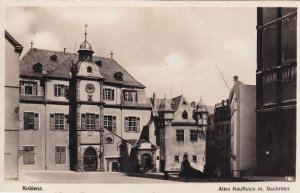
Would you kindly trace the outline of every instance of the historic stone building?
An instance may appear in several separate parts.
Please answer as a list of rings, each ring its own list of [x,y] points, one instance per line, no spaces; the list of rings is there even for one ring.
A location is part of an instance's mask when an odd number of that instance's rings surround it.
[[[156,126],[157,143],[160,148],[160,171],[173,172],[179,172],[181,169],[181,163],[183,160],[185,154],[190,163],[191,167],[199,171],[203,172],[205,167],[206,159],[205,149],[206,145],[206,135],[208,111],[204,103],[201,99],[197,105],[193,106],[181,95],[172,99],[157,99],[155,94],[153,98],[154,116],[154,123]]]
[[[22,45],[15,40],[6,30],[5,32],[5,75],[4,84],[5,88],[4,92],[5,100],[4,98],[5,107],[5,111],[4,116],[5,120],[4,135],[5,142],[4,155],[4,161],[5,167],[4,176],[8,179],[17,178],[17,164],[18,156],[23,152],[18,150],[19,132],[20,128],[19,109],[19,74],[15,72],[19,72],[19,65],[20,55],[23,49]]]
[[[256,115],[255,111],[256,101],[256,85],[247,85],[238,80],[238,76],[234,76],[234,85],[230,92],[229,101],[230,107],[231,141],[231,154],[230,165],[233,178],[234,177],[240,177],[247,173],[252,175],[256,168]]]
[[[297,55],[297,8],[287,8],[289,7],[279,8],[274,7],[272,8],[257,8],[257,69],[256,73],[257,91],[257,105],[256,109],[257,113],[257,172],[261,175],[279,175],[286,176],[290,175],[294,176],[296,167],[296,109]]]
[[[223,100],[221,103],[217,103],[215,106],[214,113],[214,139],[215,169],[220,172],[220,173],[223,177],[227,177],[230,176],[230,160],[231,144],[230,139],[231,141],[231,134],[230,129],[231,121],[230,106],[228,98],[227,100]]]
[[[69,170],[82,171],[128,171],[139,170],[143,168],[156,168],[156,145],[142,138],[141,134],[145,127],[151,140],[154,139],[154,125],[148,125],[151,119],[152,107],[145,95],[145,87],[135,79],[112,58],[94,57],[92,47],[87,41],[86,33],[85,40],[80,46],[78,54],[31,48],[25,55],[20,62],[20,116],[22,120],[19,142],[19,148],[26,150],[19,162],[21,169]]]

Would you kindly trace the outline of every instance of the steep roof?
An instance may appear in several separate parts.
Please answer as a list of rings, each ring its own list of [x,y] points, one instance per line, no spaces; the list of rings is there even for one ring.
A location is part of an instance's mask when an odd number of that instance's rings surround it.
[[[56,51],[40,49],[33,48],[29,50],[21,60],[20,63],[20,74],[25,76],[41,77],[45,75],[43,73],[35,72],[33,70],[33,65],[39,63],[43,65],[43,71],[47,72],[47,76],[53,77],[66,78],[71,78],[71,70],[72,64],[77,63],[78,59],[78,54],[74,53],[67,53]],[[100,61],[102,63],[98,65],[101,75],[105,78],[104,83],[113,83],[136,87],[145,88],[145,86],[136,80],[119,64],[115,60],[111,58],[107,58],[95,56],[93,56],[93,62]],[[123,75],[123,80],[117,80],[114,75],[118,72],[121,72]],[[56,60],[51,60],[50,57],[56,54]]]

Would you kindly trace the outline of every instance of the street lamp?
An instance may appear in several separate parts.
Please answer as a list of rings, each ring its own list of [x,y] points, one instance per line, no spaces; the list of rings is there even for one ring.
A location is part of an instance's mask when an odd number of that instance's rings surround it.
[[[17,180],[19,180],[19,158],[22,156],[24,152],[29,152],[29,150],[17,150]]]

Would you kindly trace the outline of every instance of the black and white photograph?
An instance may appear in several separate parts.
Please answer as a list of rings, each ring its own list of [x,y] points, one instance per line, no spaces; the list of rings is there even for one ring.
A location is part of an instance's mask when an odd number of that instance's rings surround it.
[[[83,193],[97,190],[86,186],[118,188],[118,184],[140,185],[144,188],[134,192],[167,192],[169,186],[171,192],[199,192],[202,187],[209,187],[202,192],[296,192],[296,144],[297,49],[297,4],[289,2],[272,4],[244,4],[240,1],[240,6],[217,2],[153,2],[141,1],[136,3],[122,2],[83,3],[74,1],[55,4],[15,4],[2,4],[3,47],[1,68],[3,91],[0,98],[3,105],[1,132],[3,151],[1,160],[3,171],[3,186],[0,191],[39,191],[60,193],[67,192]],[[118,192],[132,192],[119,188]],[[59,188],[68,185],[74,189]]]

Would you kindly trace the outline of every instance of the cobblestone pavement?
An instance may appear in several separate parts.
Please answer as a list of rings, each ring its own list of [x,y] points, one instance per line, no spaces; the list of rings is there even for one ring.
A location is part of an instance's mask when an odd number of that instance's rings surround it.
[[[62,171],[22,171],[20,174],[20,182],[41,183],[126,183],[124,184],[133,183],[182,183],[181,181],[167,180],[163,180],[163,176],[160,174],[148,176],[134,175],[121,173],[91,172],[84,172]]]
[[[178,178],[170,176],[168,180],[164,180],[164,177],[162,173],[148,174],[141,175],[139,174],[129,174],[114,172],[85,172],[63,171],[21,171],[20,174],[20,182],[37,183],[122,183],[126,184],[143,183],[173,183],[196,182],[209,182],[213,183],[232,182],[242,182],[249,181],[247,182],[256,181],[287,181],[282,177],[270,177],[266,176],[260,177],[253,177],[246,179],[214,178],[207,179],[193,178],[189,178],[185,179],[182,177]]]

